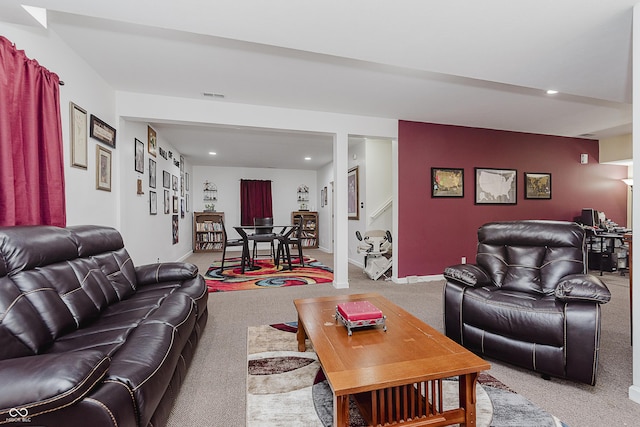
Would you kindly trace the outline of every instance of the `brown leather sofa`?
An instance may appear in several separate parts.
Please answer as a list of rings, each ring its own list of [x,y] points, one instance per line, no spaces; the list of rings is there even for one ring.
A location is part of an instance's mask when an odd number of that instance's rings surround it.
[[[96,226],[80,226],[65,228],[45,226],[0,227],[0,424],[46,426],[163,426],[166,421],[207,320],[207,290],[203,279],[193,264],[174,262],[134,266],[117,231],[111,228]]]
[[[575,223],[556,221],[529,221],[499,222],[486,224],[479,229],[476,263],[452,266],[445,269],[444,304],[444,321],[446,335],[472,351],[530,369],[546,376],[553,376],[595,385],[598,361],[601,315],[600,304],[608,302],[611,296],[609,290],[599,277],[587,274],[587,257],[585,231]]]

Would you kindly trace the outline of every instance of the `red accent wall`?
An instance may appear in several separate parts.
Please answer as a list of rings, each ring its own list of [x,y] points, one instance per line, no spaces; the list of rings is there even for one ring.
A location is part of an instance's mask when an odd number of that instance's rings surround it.
[[[400,121],[398,145],[399,166],[398,223],[398,277],[441,274],[446,266],[460,263],[463,255],[470,264],[475,261],[478,227],[487,222],[504,220],[537,219],[573,220],[585,206],[604,211],[608,218],[624,226],[627,222],[627,186],[620,180],[627,177],[627,166],[599,165],[599,141],[582,139],[435,124]],[[517,169],[517,205],[474,205],[474,167]],[[464,168],[464,198],[431,198],[431,167]],[[524,172],[552,173],[552,198],[548,200],[524,199]],[[589,164],[580,164],[580,153],[589,154]]]

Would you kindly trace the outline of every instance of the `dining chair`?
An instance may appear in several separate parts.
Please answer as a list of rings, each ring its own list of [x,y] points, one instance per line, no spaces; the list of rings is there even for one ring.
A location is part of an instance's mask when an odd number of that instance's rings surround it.
[[[270,243],[270,255],[275,261],[276,257],[274,240],[276,240],[276,235],[273,231],[273,217],[267,217],[265,218],[254,218],[254,226],[256,227],[254,233],[248,236],[249,240],[253,241],[253,250],[252,265],[254,264],[255,260],[258,256],[258,243]]]
[[[235,239],[229,239],[226,230],[224,223],[224,220],[221,219],[221,226],[223,234],[223,249],[221,265],[220,269],[221,273],[224,269],[225,261],[227,260],[226,255],[227,251],[227,247],[233,247],[242,246],[242,252],[240,265],[242,269],[242,273],[244,274],[245,266],[250,264],[248,244],[243,238]],[[230,259],[234,259],[237,257],[229,258]]]
[[[276,260],[276,265],[279,264],[280,257],[287,259],[289,268],[291,271],[291,261],[290,246],[292,245],[297,246],[298,251],[299,263],[304,268],[304,258],[302,250],[303,245],[302,240],[303,219],[301,216],[297,216],[298,222],[285,233],[276,236],[279,242]]]

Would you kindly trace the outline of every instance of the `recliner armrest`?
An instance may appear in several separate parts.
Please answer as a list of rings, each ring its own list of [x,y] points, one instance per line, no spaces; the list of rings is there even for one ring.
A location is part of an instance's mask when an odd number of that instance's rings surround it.
[[[445,268],[444,273],[445,278],[468,286],[479,287],[492,284],[492,281],[488,274],[480,267],[474,264],[459,264]]]
[[[167,281],[181,281],[191,279],[197,276],[198,272],[198,268],[194,264],[181,262],[162,262],[164,263],[149,264],[135,267],[137,281],[138,285],[146,285],[155,283],[159,283]]]
[[[598,277],[587,274],[572,274],[564,277],[558,284],[555,290],[555,297],[559,300],[566,302],[577,301],[603,303],[609,302],[611,298],[611,294],[608,288]]]
[[[13,418],[26,418],[63,408],[81,399],[91,391],[94,387],[106,374],[109,368],[111,359],[104,352],[93,350],[83,350],[71,352],[30,356],[0,360],[0,419]]]

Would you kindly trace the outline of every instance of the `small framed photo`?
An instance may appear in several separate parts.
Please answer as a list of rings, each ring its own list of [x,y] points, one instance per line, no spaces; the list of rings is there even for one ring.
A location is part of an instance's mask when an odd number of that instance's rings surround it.
[[[178,213],[179,209],[179,207],[178,196],[173,195],[173,213]]]
[[[106,191],[111,191],[111,177],[112,155],[111,151],[99,145],[96,145],[96,189]]]
[[[517,171],[510,169],[475,168],[475,204],[517,204],[516,194],[517,184]]]
[[[348,220],[359,220],[359,187],[358,168],[357,166],[348,170],[348,175],[347,180],[348,188],[347,186],[348,204],[347,203],[348,210]]]
[[[538,173],[524,172],[525,186],[525,199],[551,199],[551,173]]]
[[[157,194],[154,190],[149,192],[150,196],[150,215],[156,215],[157,213]]]
[[[169,189],[171,188],[171,176],[169,172],[164,170],[163,171],[163,187]]]
[[[136,172],[144,173],[144,143],[136,138],[135,141],[135,165],[134,165]]]
[[[149,126],[148,127],[148,150],[149,154],[155,157],[156,157],[157,149],[157,135],[155,130]]]
[[[174,175],[172,175],[172,188],[174,191],[178,191],[178,177]]]
[[[87,111],[72,102],[70,102],[70,128],[71,150],[71,166],[83,169],[87,169]]]
[[[113,148],[116,148],[116,132],[115,128],[114,128],[95,116],[90,114],[90,136],[95,139]]]
[[[439,168],[431,167],[431,196],[434,198],[445,197],[456,197],[460,198],[464,197],[464,169],[444,168]]]
[[[149,159],[149,184],[150,188],[156,188],[156,161],[152,159]]]
[[[169,190],[164,189],[164,212],[165,214],[169,214],[171,209],[170,202],[170,194]]]

